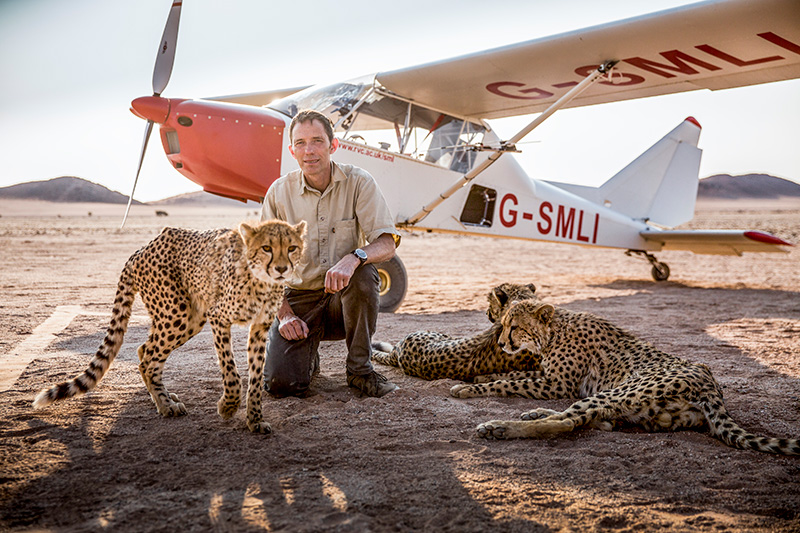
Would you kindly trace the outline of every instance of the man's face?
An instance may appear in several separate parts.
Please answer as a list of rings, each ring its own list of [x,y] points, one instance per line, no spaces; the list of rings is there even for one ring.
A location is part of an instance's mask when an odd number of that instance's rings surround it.
[[[289,148],[291,153],[296,160],[303,173],[308,177],[320,176],[330,171],[330,155],[335,152],[338,145],[338,139],[329,140],[323,126],[316,120],[296,124],[291,135],[292,140]]]

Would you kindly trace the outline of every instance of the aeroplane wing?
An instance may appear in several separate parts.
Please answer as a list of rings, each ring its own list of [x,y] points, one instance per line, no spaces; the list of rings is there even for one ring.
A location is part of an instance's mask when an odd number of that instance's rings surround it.
[[[767,233],[749,230],[667,230],[663,231],[653,230],[639,233],[644,239],[661,244],[663,250],[683,250],[701,254],[726,255],[741,255],[745,252],[789,252],[782,246],[794,246],[790,243]]]
[[[307,85],[298,87],[257,92],[223,96],[219,96],[204,98],[206,100],[218,101],[256,106],[263,106],[268,104],[275,100],[289,96],[308,87]]]
[[[541,112],[606,60],[619,60],[611,78],[597,83],[566,107],[574,107],[702,89],[716,90],[796,78],[800,77],[800,0],[727,0],[700,3],[545,38],[530,41],[415,67],[378,73],[377,81],[387,89],[421,104],[460,116],[487,119]]]

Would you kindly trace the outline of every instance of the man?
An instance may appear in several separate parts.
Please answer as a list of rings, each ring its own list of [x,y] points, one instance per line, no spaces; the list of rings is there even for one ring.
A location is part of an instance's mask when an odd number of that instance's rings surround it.
[[[301,168],[277,179],[267,192],[262,209],[262,220],[275,218],[294,224],[304,219],[308,225],[306,250],[285,292],[284,301],[270,330],[265,369],[265,388],[273,395],[299,395],[307,390],[313,376],[319,369],[318,347],[321,340],[345,340],[347,348],[347,383],[369,396],[380,397],[396,389],[395,385],[373,370],[371,362],[371,338],[375,330],[379,306],[379,278],[374,264],[392,259],[400,238],[385,200],[371,175],[357,167],[333,163],[330,157],[338,147],[330,121],[324,114],[311,110],[298,112],[289,126],[290,152]]]

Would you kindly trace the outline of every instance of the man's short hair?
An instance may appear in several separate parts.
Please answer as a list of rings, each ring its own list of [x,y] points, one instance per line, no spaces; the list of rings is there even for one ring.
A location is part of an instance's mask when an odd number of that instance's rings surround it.
[[[295,126],[300,123],[310,123],[316,120],[322,125],[329,140],[329,142],[333,142],[333,125],[326,115],[323,114],[318,111],[310,109],[306,109],[298,112],[291,121],[289,130],[290,142],[293,142],[293,131]]]

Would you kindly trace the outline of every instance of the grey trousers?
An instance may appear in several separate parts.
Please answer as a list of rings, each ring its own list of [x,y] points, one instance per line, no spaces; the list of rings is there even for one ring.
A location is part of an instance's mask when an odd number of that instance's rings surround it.
[[[330,295],[321,290],[303,290],[287,289],[286,298],[294,313],[308,324],[309,334],[305,339],[293,341],[283,338],[278,331],[279,321],[275,320],[270,329],[264,373],[264,386],[268,393],[277,396],[300,395],[308,390],[313,374],[319,369],[318,347],[321,340],[345,340],[348,352],[346,366],[349,373],[360,375],[372,373],[371,354],[371,339],[375,331],[379,307],[379,277],[375,266],[368,264],[357,268],[347,287],[338,293]]]

